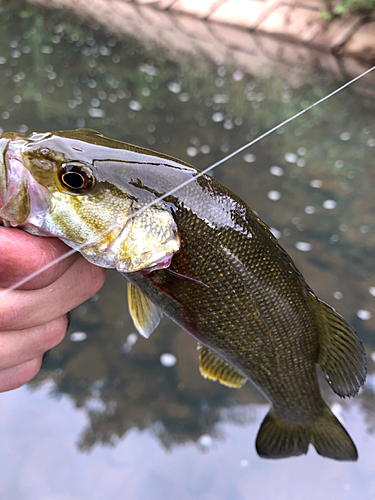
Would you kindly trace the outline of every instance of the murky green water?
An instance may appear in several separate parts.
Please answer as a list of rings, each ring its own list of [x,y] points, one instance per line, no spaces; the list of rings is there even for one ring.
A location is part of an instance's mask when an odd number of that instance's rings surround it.
[[[239,195],[271,226],[316,293],[331,304],[355,326],[369,349],[369,374],[367,386],[355,400],[341,400],[322,382],[323,395],[344,422],[359,449],[360,459],[356,464],[339,463],[318,457],[312,448],[306,457],[270,462],[257,457],[253,441],[269,405],[250,383],[237,392],[200,378],[195,340],[166,319],[148,341],[137,335],[127,312],[126,280],[113,271],[99,294],[74,311],[72,326],[64,342],[54,349],[44,370],[25,388],[1,395],[0,430],[0,492],[2,499],[176,499],[288,499],[375,498],[375,380],[374,376],[375,348],[375,181],[374,156],[375,150],[374,97],[351,87],[214,171],[214,176]],[[235,66],[217,65],[201,54],[183,54],[174,59],[150,41],[138,42],[124,35],[107,32],[88,20],[76,19],[63,11],[49,11],[19,1],[0,3],[0,128],[23,133],[84,127],[94,128],[111,137],[159,150],[204,168],[344,83],[322,69],[308,75],[296,67],[286,70],[275,65],[274,75],[247,74]]]

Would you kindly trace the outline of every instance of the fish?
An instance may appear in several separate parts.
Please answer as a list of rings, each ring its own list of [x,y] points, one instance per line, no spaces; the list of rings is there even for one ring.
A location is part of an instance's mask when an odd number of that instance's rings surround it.
[[[79,129],[70,131],[34,133],[27,137],[14,133],[4,133],[0,139],[0,217],[4,225],[21,228],[33,235],[58,237],[95,265],[115,269],[127,277],[129,310],[137,330],[148,339],[164,314],[198,340],[200,374],[230,387],[240,388],[248,379],[268,398],[271,406],[260,427],[256,440],[256,450],[260,457],[277,459],[306,454],[311,443],[319,454],[332,459],[354,461],[358,458],[357,449],[350,436],[320,395],[316,364],[334,392],[341,397],[351,397],[358,393],[366,378],[366,355],[361,341],[352,326],[331,306],[316,296],[269,228],[241,199],[209,175],[204,175],[187,163],[160,153],[108,138],[93,130]]]

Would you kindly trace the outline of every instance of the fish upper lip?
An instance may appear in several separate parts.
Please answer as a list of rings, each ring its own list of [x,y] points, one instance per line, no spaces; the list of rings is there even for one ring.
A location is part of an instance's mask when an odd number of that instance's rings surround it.
[[[0,177],[0,220],[3,225],[10,226],[16,226],[15,222],[7,219],[7,205],[11,206],[13,197],[14,200],[18,194],[20,186],[22,186],[22,179],[24,168],[22,159],[21,144],[17,141],[13,141],[10,139],[1,138],[0,141],[1,154]]]

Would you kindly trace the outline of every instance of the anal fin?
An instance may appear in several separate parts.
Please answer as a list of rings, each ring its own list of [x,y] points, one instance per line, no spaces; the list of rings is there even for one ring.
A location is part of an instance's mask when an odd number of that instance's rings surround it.
[[[216,381],[217,380],[222,384],[234,388],[239,388],[246,382],[247,378],[230,364],[212,351],[206,347],[202,346],[198,343],[198,349],[200,349],[200,363],[199,368],[201,375],[205,378]]]
[[[139,333],[146,338],[148,338],[158,325],[163,314],[161,310],[139,290],[136,286],[129,282],[128,283],[128,299],[129,311],[135,326]]]
[[[367,367],[365,351],[361,341],[354,330],[349,323],[328,304],[309,293],[309,303],[318,327],[319,349],[318,363],[329,384],[336,393],[342,397],[349,396],[354,396],[365,382]]]

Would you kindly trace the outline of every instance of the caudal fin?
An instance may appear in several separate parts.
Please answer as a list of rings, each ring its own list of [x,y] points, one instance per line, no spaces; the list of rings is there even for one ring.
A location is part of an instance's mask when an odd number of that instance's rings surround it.
[[[344,461],[356,461],[358,457],[356,448],[352,440],[347,432],[328,407],[326,407],[323,416],[319,418],[316,422],[305,424],[285,421],[278,418],[272,409],[268,413],[262,423],[256,441],[256,448],[259,455],[264,458],[284,458],[306,454],[310,443],[314,445],[318,454],[332,459]]]

